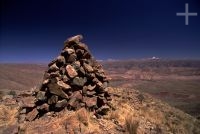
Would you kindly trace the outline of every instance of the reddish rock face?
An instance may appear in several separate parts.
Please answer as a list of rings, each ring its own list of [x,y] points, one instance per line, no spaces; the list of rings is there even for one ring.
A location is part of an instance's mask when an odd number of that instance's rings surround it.
[[[77,76],[78,74],[74,68],[70,65],[67,65],[66,68],[67,73],[71,79],[72,78],[73,78]]]
[[[33,97],[27,98],[20,103],[23,108],[30,107],[26,110],[27,114],[26,119],[30,121],[34,120],[37,117],[39,117],[45,113],[43,112],[59,111],[65,108],[69,110],[77,110],[83,107],[87,109],[93,109],[98,114],[104,113],[109,110],[108,101],[112,101],[108,91],[106,90],[108,83],[108,81],[105,75],[101,65],[100,65],[93,59],[91,54],[86,44],[82,43],[81,40],[83,38],[81,35],[77,35],[66,40],[65,45],[60,54],[60,55],[48,64],[48,69],[45,73],[43,82],[40,90],[35,93]]]
[[[38,114],[39,113],[37,109],[36,108],[34,109],[30,112],[27,114],[26,119],[29,121],[31,121],[35,119]]]

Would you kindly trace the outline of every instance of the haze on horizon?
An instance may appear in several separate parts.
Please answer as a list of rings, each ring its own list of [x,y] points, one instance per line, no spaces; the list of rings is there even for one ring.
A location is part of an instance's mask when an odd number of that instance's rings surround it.
[[[79,0],[62,0],[58,1],[54,0],[17,0],[1,0],[1,9],[0,13],[1,17],[0,30],[0,62],[48,62],[57,56],[63,46],[63,42],[69,37],[74,35],[81,34],[84,36],[83,42],[87,44],[92,53],[96,59],[106,60],[107,59],[136,59],[149,58],[153,56],[166,59],[200,59],[200,4],[200,0],[185,0],[177,1],[169,0],[161,1],[157,0],[151,1],[129,0],[125,1],[119,0],[109,0],[111,1],[101,0],[91,1],[87,0],[83,1]],[[189,17],[189,25],[185,26],[185,17],[176,16],[176,12],[185,12],[185,3],[189,3],[189,12],[197,12],[198,16]]]

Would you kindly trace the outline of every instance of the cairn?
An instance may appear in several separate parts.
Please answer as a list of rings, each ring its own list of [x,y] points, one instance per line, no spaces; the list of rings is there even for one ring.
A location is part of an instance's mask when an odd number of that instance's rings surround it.
[[[92,111],[97,115],[104,115],[110,109],[109,104],[111,100],[111,96],[108,92],[108,80],[105,75],[104,71],[101,65],[97,63],[91,54],[87,46],[83,43],[81,41],[83,37],[81,35],[77,35],[68,39],[64,42],[64,47],[61,52],[59,56],[48,64],[48,70],[45,72],[43,80],[42,85],[39,91],[35,92],[34,97],[34,104],[31,105],[32,109],[28,111],[26,116],[27,120],[31,121],[45,113],[53,111],[54,112],[60,111],[64,109],[73,110],[77,110],[84,107],[90,111]]]

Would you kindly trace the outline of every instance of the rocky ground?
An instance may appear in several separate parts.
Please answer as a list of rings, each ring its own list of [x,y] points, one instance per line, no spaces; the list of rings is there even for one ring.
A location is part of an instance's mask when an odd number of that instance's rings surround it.
[[[98,117],[94,116],[94,113],[87,111],[84,107],[76,111],[65,109],[59,112],[49,112],[40,118],[36,118],[34,121],[30,121],[26,120],[21,122],[20,112],[24,112],[20,110],[19,102],[26,96],[27,97],[31,95],[30,93],[24,93],[16,98],[13,98],[8,96],[1,100],[0,109],[0,133],[7,134],[17,133],[24,134],[42,134],[40,133],[49,134],[53,133],[66,134],[66,133],[73,134],[77,133],[84,134],[89,134],[93,133],[102,134],[113,134],[128,133],[132,134],[136,133],[140,134],[144,133],[153,134],[161,133],[196,134],[200,133],[200,121],[185,113],[179,110],[174,108],[163,102],[159,100],[155,99],[149,95],[138,91],[133,89],[131,90],[117,88],[113,88],[109,87],[109,91],[112,95],[112,108],[106,115]],[[26,103],[31,105],[32,101],[26,102]]]

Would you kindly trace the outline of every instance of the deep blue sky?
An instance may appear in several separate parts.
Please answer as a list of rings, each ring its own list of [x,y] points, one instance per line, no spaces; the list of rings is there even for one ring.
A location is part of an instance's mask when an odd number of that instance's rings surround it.
[[[200,0],[116,0],[0,0],[1,4],[0,21],[0,62],[48,62],[60,53],[64,40],[72,35],[81,34],[84,36],[84,41],[89,47],[96,59],[122,59],[145,58],[154,56],[164,58],[191,58],[200,59]],[[198,17],[189,17],[189,25],[185,26],[185,17],[177,17],[176,12],[185,12],[185,3],[189,3],[189,11],[198,13]]]

